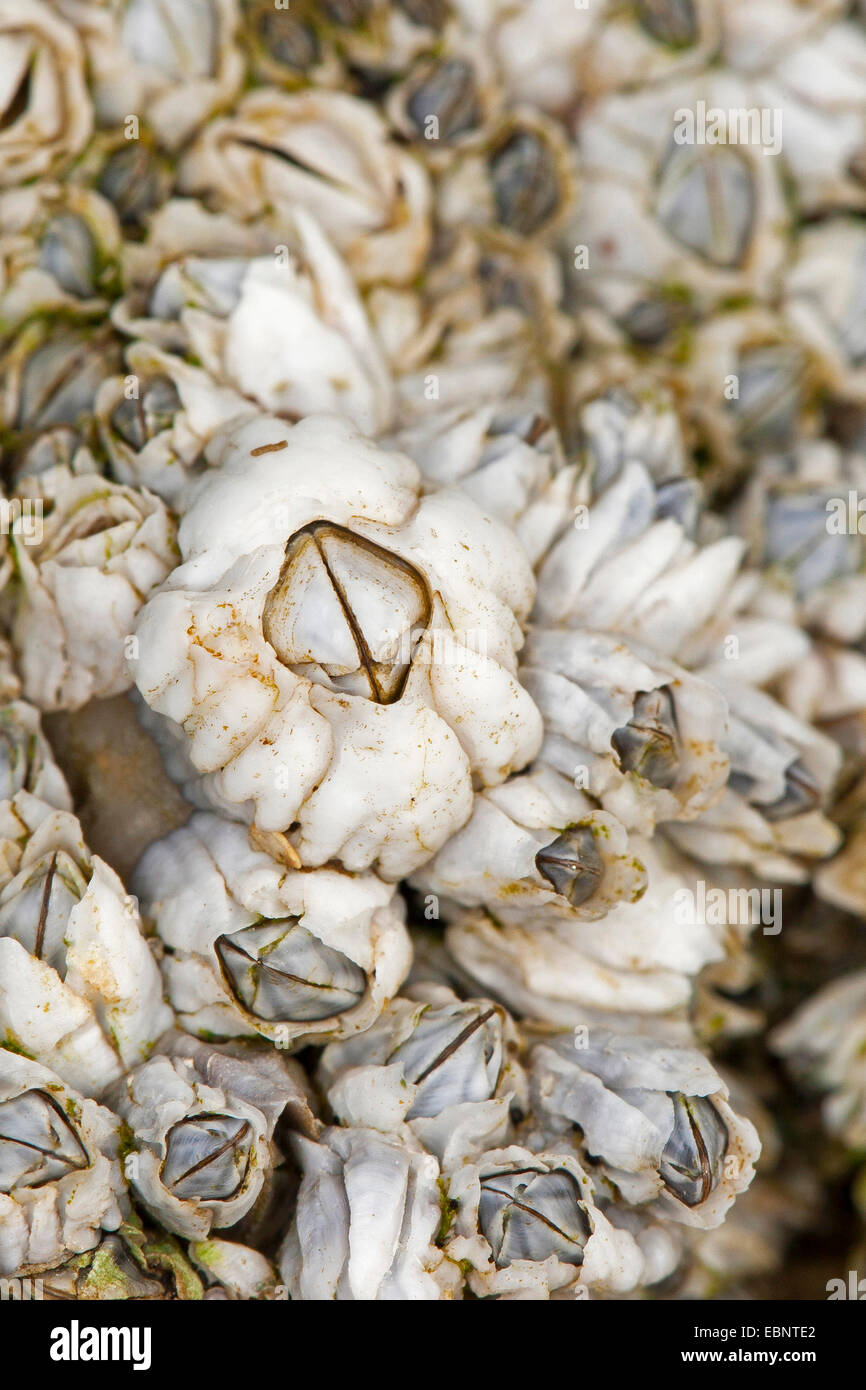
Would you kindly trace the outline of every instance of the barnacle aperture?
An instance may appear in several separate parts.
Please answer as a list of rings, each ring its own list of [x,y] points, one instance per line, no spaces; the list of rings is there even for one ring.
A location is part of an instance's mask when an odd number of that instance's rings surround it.
[[[496,1046],[498,1031],[495,1021],[489,1029],[486,1025],[496,1018],[496,1009],[469,1005],[457,1011],[450,1009],[430,1009],[422,1018],[411,1035],[388,1060],[400,1060],[406,1077],[420,1089],[407,1118],[434,1117],[448,1106],[489,1100],[495,1088],[495,1079],[492,1085],[486,1070]]]
[[[326,522],[315,522],[291,536],[280,576],[264,603],[263,634],[284,664],[317,683],[382,704],[399,700],[409,673],[414,652],[430,621],[431,603],[427,588],[419,572],[402,558],[340,526]]]
[[[73,1172],[86,1169],[89,1165],[88,1155],[74,1127],[53,1098],[41,1090],[31,1089],[16,1097],[0,1103],[0,1192],[9,1193],[15,1188],[34,1187],[57,1181]]]
[[[293,918],[256,924],[217,938],[215,948],[228,986],[243,1008],[260,1019],[270,1022],[312,1022],[338,1016],[360,1003],[368,983],[364,971],[341,952],[323,943]]]
[[[660,170],[656,194],[656,212],[662,224],[671,236],[713,265],[725,270],[740,266],[745,262],[755,229],[756,194],[752,172],[743,154],[731,146],[721,145],[707,146],[673,145]]]
[[[680,1093],[671,1093],[674,1110],[674,1127],[662,1153],[660,1175],[666,1187],[680,1202],[689,1207],[698,1206],[708,1198],[720,1179],[729,1140],[728,1131],[711,1101],[703,1097],[687,1097]]]
[[[563,1263],[582,1265],[584,1246],[591,1233],[576,1180],[567,1171],[540,1172],[530,1169],[518,1169],[513,1171],[482,1176],[479,1221],[483,1233],[491,1247],[497,1267],[504,1268],[516,1260],[543,1261],[553,1253]]]
[[[203,1113],[176,1123],[168,1132],[166,1143],[166,1155],[161,1168],[162,1182],[180,1200],[229,1200],[240,1192],[249,1170],[253,1132],[249,1121],[228,1115],[216,1113]]]
[[[574,907],[579,907],[590,899],[598,889],[604,873],[604,864],[591,828],[587,826],[574,826],[538,852],[535,859],[536,866],[543,877]]]
[[[680,768],[680,756],[675,707],[672,692],[668,686],[662,686],[654,690],[637,693],[634,700],[633,713],[627,723],[612,734],[611,743],[624,771],[637,773],[655,786],[664,789],[670,789],[676,782]]]

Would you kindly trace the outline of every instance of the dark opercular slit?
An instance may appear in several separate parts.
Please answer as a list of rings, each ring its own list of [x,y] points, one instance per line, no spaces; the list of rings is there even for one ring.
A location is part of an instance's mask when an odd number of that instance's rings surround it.
[[[41,959],[46,925],[53,883],[57,865],[57,850],[53,855],[43,889],[34,947],[34,954],[37,959]]]
[[[464,1042],[488,1020],[494,1015],[496,1009],[492,1008],[485,1013],[468,1024],[443,1051],[415,1080],[414,1084],[419,1085],[451,1056],[455,1053]]]
[[[258,969],[269,978],[279,980],[287,980],[302,986],[319,990],[331,990],[336,987],[331,984],[320,983],[300,977],[287,971],[277,969],[250,955],[240,947],[234,943],[226,941],[223,947],[223,951],[233,951]]]
[[[244,1142],[251,1128],[249,1122],[245,1121],[240,1129],[235,1135],[228,1138],[220,1147],[204,1157],[175,1179],[171,1186],[175,1187],[190,1177],[221,1157],[238,1143]]]
[[[0,118],[0,131],[6,130],[17,122],[24,113],[29,105],[31,92],[33,72],[33,63],[31,62],[26,69],[11,101],[6,107]]]
[[[574,1238],[570,1236],[560,1228],[552,1221],[537,1210],[521,1202],[506,1191],[487,1185],[484,1190],[505,1197],[511,1205],[524,1212],[531,1215],[566,1241],[575,1244]]]

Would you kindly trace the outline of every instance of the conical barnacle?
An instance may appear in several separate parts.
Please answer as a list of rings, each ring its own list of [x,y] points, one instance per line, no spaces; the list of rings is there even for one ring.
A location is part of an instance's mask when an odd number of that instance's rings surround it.
[[[218,1297],[243,1300],[256,1299],[268,1300],[277,1297],[278,1282],[276,1272],[271,1262],[257,1250],[231,1240],[225,1240],[212,1236],[206,1240],[189,1242],[188,1256],[207,1283],[205,1298]]]
[[[20,699],[13,699],[0,703],[0,802],[12,801],[19,792],[24,791],[64,812],[72,810],[72,801],[66,781],[54,758],[50,745],[42,730],[39,712],[35,707]]]
[[[825,382],[825,369],[817,349],[780,316],[758,307],[719,315],[701,324],[694,334],[688,359],[677,373],[686,396],[685,408],[701,437],[729,471],[739,474],[761,454],[786,451],[809,427],[814,414],[816,393]]]
[[[866,344],[863,337],[863,306],[866,289],[866,238],[858,219],[840,216],[823,221],[815,227],[805,227],[797,241],[796,255],[785,280],[785,311],[809,343],[815,345],[823,358],[833,393],[851,400],[863,400],[866,393]]]
[[[17,569],[8,593],[12,611],[12,641],[18,656],[25,695],[43,709],[77,708],[90,699],[120,693],[132,684],[126,664],[128,637],[145,596],[165,578],[176,560],[175,523],[162,502],[149,494],[107,480],[94,473],[77,474],[62,466],[40,475],[30,489],[29,508],[22,507],[12,527],[11,544]]]
[[[289,842],[277,834],[259,842],[285,855],[282,864],[251,844],[247,827],[204,813],[153,846],[145,854],[132,881],[167,950],[163,965],[168,993],[187,1032],[220,1037],[261,1035],[284,1048],[346,1036],[370,1026],[402,983],[410,963],[410,948],[395,890],[371,874],[352,876],[329,868],[303,872]]]
[[[587,1153],[604,1162],[611,1179],[629,1203],[653,1202],[663,1217],[703,1227],[720,1225],[734,1198],[750,1184],[760,1147],[754,1127],[731,1109],[725,1084],[699,1051],[638,1036],[617,1035],[604,1028],[591,1027],[582,1035],[562,1034],[536,1045],[531,1052],[531,1084],[534,1114],[555,1133],[576,1125]]]
[[[862,1150],[866,1128],[866,1078],[862,1072],[866,1022],[866,972],[852,973],[826,986],[776,1029],[771,1039],[774,1050],[783,1057],[793,1073],[801,1078],[809,1089],[823,1095],[822,1112],[825,1124],[831,1133],[837,1134],[851,1151]]]
[[[864,182],[864,95],[866,91],[866,36],[862,18],[831,23],[780,54],[767,71],[757,76],[753,84],[754,100],[766,109],[787,111],[781,155],[799,213],[805,217],[841,210],[862,210],[866,203],[866,186]]]
[[[693,820],[718,800],[731,769],[725,743],[727,709],[722,695],[712,686],[637,644],[607,633],[543,627],[529,631],[520,674],[547,721],[540,760],[583,787],[628,828],[648,833],[658,821]]]
[[[332,1110],[341,1124],[415,1136],[439,1161],[445,1172],[477,1150],[505,1141],[510,1131],[512,1115],[526,1108],[525,1076],[517,1058],[519,1039],[515,1026],[505,1010],[485,998],[461,1001],[446,987],[418,984],[392,1003],[368,1031],[345,1041],[330,1044],[322,1054],[317,1078]]]
[[[170,1043],[171,1056],[156,1056],[132,1071],[111,1090],[111,1103],[132,1134],[124,1158],[124,1172],[132,1192],[163,1228],[187,1238],[203,1240],[212,1229],[234,1226],[253,1207],[279,1158],[272,1136],[283,1109],[301,1100],[302,1093],[290,1062],[270,1052],[265,1059],[229,1053],[177,1037]]]
[[[597,809],[592,800],[563,775],[542,763],[527,774],[520,774],[476,797],[471,818],[428,863],[414,874],[411,883],[426,895],[431,893],[465,907],[485,907],[501,920],[567,921],[603,918],[614,904],[639,900],[646,887],[646,872],[617,817]]]
[[[124,0],[117,6],[107,7],[98,0],[59,0],[59,7],[76,26],[86,52],[96,112],[103,124],[122,123],[131,111],[146,111],[150,126],[165,146],[176,150],[218,108],[238,95],[243,76],[243,62],[236,40],[238,13],[237,0],[191,0],[180,13],[170,14],[155,0]]]
[[[764,572],[777,612],[782,608],[777,599],[779,591],[789,600],[791,621],[843,644],[855,643],[862,638],[866,624],[864,605],[866,582],[863,575],[863,541],[851,516],[851,494],[858,495],[866,481],[866,460],[856,454],[846,454],[830,440],[804,441],[788,454],[765,456],[754,470],[733,512],[737,527],[750,544],[749,560]]]
[[[723,745],[730,757],[730,776],[722,797],[700,817],[701,835],[697,837],[686,825],[669,826],[670,835],[685,851],[710,862],[751,865],[761,877],[784,882],[804,881],[811,860],[825,858],[839,846],[841,836],[825,813],[841,763],[841,752],[832,739],[797,718],[766,693],[714,673],[714,679],[729,704],[729,722]]]
[[[537,751],[540,719],[514,673],[515,651],[532,593],[531,575],[513,536],[456,492],[419,498],[418,472],[407,457],[377,449],[335,417],[311,417],[294,427],[262,415],[224,431],[209,447],[219,467],[201,483],[181,525],[180,544],[186,560],[146,609],[137,629],[136,683],[151,707],[184,726],[191,759],[223,799],[249,808],[259,829],[288,832],[303,863],[316,865],[336,858],[353,871],[376,864],[391,878],[423,862],[469,815],[473,779],[492,786]],[[315,494],[303,477],[308,465],[316,472]],[[484,705],[471,696],[485,682]],[[431,781],[430,756],[437,760],[436,781]]]
[[[87,1095],[99,1096],[128,1068],[145,1058],[172,1022],[172,1012],[163,999],[159,970],[142,933],[137,907],[112,869],[85,847],[77,820],[68,811],[56,810],[23,790],[2,806],[2,887],[0,891],[0,1024],[6,1037],[27,1055],[53,1067],[68,1083]]]
[[[97,318],[106,313],[121,247],[120,229],[113,207],[97,192],[76,186],[43,182],[0,193],[0,259],[3,287],[0,297],[0,335],[4,339],[32,315],[65,309],[76,315]]]
[[[85,74],[85,51],[78,34],[55,9],[39,0],[5,0],[0,9],[0,36],[3,40],[4,76],[0,130],[0,186],[9,187],[61,171],[85,145],[93,125],[93,110]]]
[[[502,520],[514,530],[531,559],[548,543],[552,516],[557,517],[559,490],[572,492],[570,480],[560,480],[566,466],[557,432],[547,416],[531,409],[516,409],[509,401],[459,405],[430,418],[422,418],[395,433],[386,441],[410,455],[419,466],[429,490],[457,483],[487,513]]]
[[[822,1185],[805,1161],[854,1161],[863,1137],[861,950],[809,893],[862,912],[866,705],[860,503],[866,445],[863,354],[864,0],[598,0],[588,9],[554,0],[204,0],[0,0],[0,594],[0,860],[0,1092],[0,1188],[0,1267],[60,1300],[605,1300],[755,1297],[818,1206]],[[828,1152],[761,1062],[766,1013],[801,1006],[777,1035],[795,1086],[822,1095]],[[712,1060],[723,1047],[786,1120],[785,1151],[748,1088]],[[102,854],[142,896],[143,918]]]
[[[0,1049],[0,1268],[5,1276],[37,1273],[98,1244],[102,1229],[115,1230],[121,1223],[120,1200],[124,1186],[117,1158],[120,1125],[116,1116],[62,1081],[50,1068],[5,1049]]]
[[[563,225],[575,200],[577,184],[576,160],[558,125],[536,113],[517,109],[495,122],[478,150],[471,146],[456,154],[441,177],[437,191],[438,214],[448,228],[462,225],[491,226],[510,237],[545,240]]]
[[[241,258],[232,247],[232,229],[227,234],[230,255],[182,256],[167,262],[161,252],[158,273],[151,284],[144,284],[144,265],[137,269],[135,290],[116,305],[113,315],[117,324],[160,346],[178,351],[200,364],[217,386],[238,392],[237,413],[247,403],[293,418],[319,412],[343,413],[368,435],[379,434],[389,425],[394,406],[390,374],[350,274],[315,220],[300,208],[282,230],[287,239],[269,256]],[[177,203],[182,226],[191,212]]]
[[[271,0],[243,0],[241,42],[248,53],[250,70],[258,81],[293,90],[311,85],[319,87],[338,87],[345,81],[346,73],[333,36],[322,23],[322,7],[311,0],[302,0],[285,9],[278,9]]]
[[[552,915],[530,909],[513,919],[487,911],[467,911],[452,914],[445,935],[448,950],[476,987],[503,1001],[516,1016],[560,1029],[585,1024],[593,1015],[678,1016],[689,1005],[695,976],[708,964],[725,959],[731,930],[728,912],[702,913],[698,899],[700,869],[658,835],[646,841],[635,835],[630,842],[647,874],[647,888],[636,902],[614,904],[600,922]],[[756,925],[751,918],[745,925],[746,934]]]
[[[745,546],[737,536],[720,536],[704,544],[694,538],[698,497],[678,479],[656,483],[641,463],[629,460],[588,505],[582,501],[572,518],[563,521],[539,564],[534,620],[543,627],[566,626],[629,636],[660,657],[678,658],[689,642],[712,618],[732,587]]]
[[[442,1217],[437,1160],[419,1147],[370,1129],[334,1126],[325,1130],[317,1144],[299,1135],[293,1145],[303,1176],[298,1194],[297,1209],[279,1255],[279,1271],[293,1298],[304,1300],[372,1301],[408,1299],[430,1301],[456,1297],[463,1282],[459,1271],[435,1244]],[[351,1252],[363,1241],[365,1256],[360,1262]]]
[[[413,145],[435,173],[449,168],[457,151],[480,144],[501,106],[501,97],[493,66],[483,47],[462,37],[438,45],[435,54],[420,56],[402,79],[389,90],[386,108],[390,121]]]
[[[343,93],[311,91],[289,95],[265,90],[248,94],[238,105],[235,114],[210,123],[184,157],[180,171],[181,191],[207,196],[213,204],[247,218],[274,208],[279,215],[300,206],[313,214],[336,243],[359,282],[406,283],[417,273],[429,248],[429,187],[422,165],[392,142],[374,107]]]
[[[491,1150],[456,1170],[448,1183],[448,1198],[454,1209],[453,1221],[443,1247],[447,1256],[468,1266],[467,1281],[474,1294],[547,1298],[556,1289],[580,1287],[591,1290],[625,1291],[640,1282],[644,1264],[638,1245],[628,1232],[614,1228],[596,1204],[593,1184],[574,1156],[556,1151],[531,1152],[517,1145]]]
[[[135,1213],[129,1210],[115,1231],[103,1235],[98,1245],[41,1274],[39,1288],[43,1301],[100,1301],[104,1300],[165,1301],[197,1301],[204,1297],[203,1283],[178,1241],[171,1235],[144,1227]]]
[[[12,338],[2,358],[3,386],[0,396],[0,421],[7,432],[30,444],[40,432],[60,426],[76,427],[86,422],[91,413],[99,386],[104,377],[120,366],[119,342],[109,326],[67,321],[63,316],[47,315],[26,321]]]
[[[576,330],[561,309],[563,282],[558,260],[548,247],[511,236],[493,227],[470,225],[443,235],[444,244],[419,285],[406,290],[377,285],[369,297],[369,309],[394,373],[398,397],[398,423],[411,428],[416,421],[441,418],[441,412],[490,401],[514,415],[539,413],[550,419],[554,403],[553,371],[574,340]]]
[[[706,312],[726,299],[745,294],[764,298],[780,275],[785,256],[785,201],[777,163],[755,142],[699,142],[683,133],[683,120],[696,112],[698,101],[715,111],[750,108],[750,90],[730,72],[709,72],[685,81],[610,97],[594,107],[579,127],[582,180],[581,199],[569,229],[569,243],[593,248],[592,275],[577,261],[571,275],[574,291],[587,303],[598,306],[626,331],[644,321],[647,304],[675,288],[695,312]]]

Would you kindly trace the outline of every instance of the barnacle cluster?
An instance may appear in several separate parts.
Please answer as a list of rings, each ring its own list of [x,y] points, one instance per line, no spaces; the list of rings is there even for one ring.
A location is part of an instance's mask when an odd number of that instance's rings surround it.
[[[856,0],[231,0],[0,0],[0,1276],[39,1279],[51,1298],[360,1300],[705,1298],[782,1291],[785,1251],[835,1203],[841,1261],[866,1192],[866,662],[866,5]]]

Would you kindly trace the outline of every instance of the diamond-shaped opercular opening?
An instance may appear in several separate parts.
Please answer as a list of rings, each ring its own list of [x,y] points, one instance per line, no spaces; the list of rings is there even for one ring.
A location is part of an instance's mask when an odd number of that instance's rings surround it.
[[[381,547],[333,523],[317,522],[297,532],[289,541],[280,577],[267,597],[263,612],[263,632],[279,659],[292,670],[330,688],[365,697],[379,703],[391,703],[401,696],[416,648],[431,619],[431,600],[424,580],[411,564]]]

